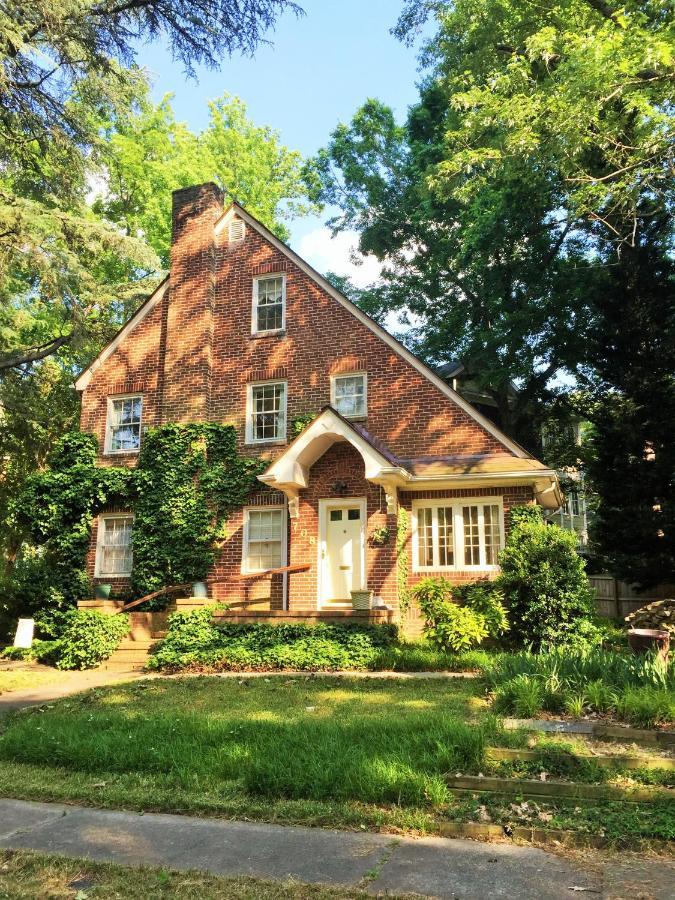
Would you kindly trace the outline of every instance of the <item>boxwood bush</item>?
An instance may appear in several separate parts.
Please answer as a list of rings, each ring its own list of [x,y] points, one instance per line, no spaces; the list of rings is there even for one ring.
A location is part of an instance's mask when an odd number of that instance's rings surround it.
[[[370,668],[381,652],[396,643],[398,632],[396,625],[335,625],[322,623],[314,625],[288,623],[274,624],[213,623],[213,607],[195,611],[170,615],[167,637],[154,649],[148,668],[173,671],[186,668],[202,668],[214,670],[251,670],[274,669],[325,670]]]

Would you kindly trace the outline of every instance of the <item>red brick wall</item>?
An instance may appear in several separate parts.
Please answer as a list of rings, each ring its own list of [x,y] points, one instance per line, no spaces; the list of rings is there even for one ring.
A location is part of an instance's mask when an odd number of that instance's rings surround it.
[[[242,452],[273,459],[285,446],[245,447],[246,392],[248,383],[276,378],[288,381],[287,432],[296,416],[316,411],[330,402],[330,375],[352,371],[368,372],[368,430],[399,457],[486,453],[511,454],[503,445],[256,231],[247,226],[245,241],[230,246],[226,229],[216,236],[213,226],[221,207],[220,195],[213,184],[179,191],[174,196],[172,267],[169,287],[164,297],[94,373],[82,397],[81,429],[95,433],[103,449],[108,397],[137,392],[143,394],[143,427],[173,421],[215,421],[236,426]],[[379,487],[364,482],[362,458],[348,446],[333,447],[312,469],[310,486],[300,501],[300,517],[289,525],[289,563],[310,562],[310,572],[287,576],[292,606],[315,605],[318,498],[329,496],[337,471],[348,484],[348,495],[368,498],[368,530],[388,521],[395,532],[395,520],[387,517]],[[228,584],[212,587],[216,596],[246,603],[267,596],[276,609],[282,602],[283,578],[240,582],[242,512],[231,519],[229,533],[210,580],[228,580]],[[251,336],[253,277],[269,273],[286,274],[286,330],[279,336]],[[387,546],[367,549],[368,585],[388,602],[395,602],[394,534]],[[135,465],[137,454],[100,456],[101,464]],[[261,492],[252,502],[270,502],[270,492]],[[89,560],[92,574],[96,531]]]
[[[291,609],[315,609],[317,604],[318,578],[319,499],[338,496],[331,486],[338,480],[345,484],[340,496],[347,500],[351,498],[366,498],[366,535],[370,534],[374,528],[389,524],[391,532],[389,543],[377,548],[366,541],[366,585],[387,603],[396,604],[395,545],[395,529],[396,517],[387,515],[384,494],[379,487],[365,480],[363,459],[350,444],[334,444],[312,467],[309,488],[301,493],[298,518],[291,520],[289,565],[310,565],[309,571],[289,575],[289,604]]]

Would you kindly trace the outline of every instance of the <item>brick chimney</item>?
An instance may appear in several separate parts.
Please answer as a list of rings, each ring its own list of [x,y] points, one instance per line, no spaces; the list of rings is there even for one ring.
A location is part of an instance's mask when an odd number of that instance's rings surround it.
[[[174,191],[172,197],[172,235],[166,345],[163,379],[164,384],[162,418],[164,422],[208,421],[210,404],[215,283],[215,247],[214,224],[223,212],[223,194],[214,183],[206,183]]]

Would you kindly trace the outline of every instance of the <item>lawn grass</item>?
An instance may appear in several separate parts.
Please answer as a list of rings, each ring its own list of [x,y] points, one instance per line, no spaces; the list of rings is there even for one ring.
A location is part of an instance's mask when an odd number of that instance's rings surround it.
[[[195,872],[179,873],[157,868],[134,868],[22,851],[0,851],[0,900],[34,900],[39,897],[54,900],[147,900],[162,900],[166,898],[180,898],[184,900],[347,900],[372,896],[360,890],[336,888],[319,885],[305,885],[290,881],[276,882],[245,877],[226,878]]]
[[[221,679],[206,676],[142,681],[96,689],[51,706],[8,715],[0,724],[0,796],[71,802],[101,807],[223,816],[275,822],[427,834],[440,833],[446,821],[482,821],[481,804],[447,789],[447,774],[487,771],[484,751],[490,746],[512,746],[526,736],[502,731],[490,712],[481,683],[475,680],[400,681],[301,675],[292,677]],[[610,821],[610,838],[675,838],[675,809],[633,804],[627,818],[620,813],[621,804],[597,804],[571,816],[567,806],[542,803],[538,809],[550,811],[554,825],[592,833],[600,821]],[[494,798],[496,822],[510,815],[511,797],[501,808]]]
[[[50,671],[34,670],[11,669],[9,670],[0,670],[0,693],[38,688],[46,685],[61,682],[68,677],[67,673],[59,671],[55,669]]]

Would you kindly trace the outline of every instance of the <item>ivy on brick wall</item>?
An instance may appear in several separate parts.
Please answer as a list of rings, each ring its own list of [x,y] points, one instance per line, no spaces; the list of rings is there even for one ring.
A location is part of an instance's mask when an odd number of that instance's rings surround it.
[[[217,542],[227,537],[226,524],[232,511],[243,504],[256,483],[256,475],[266,467],[260,460],[242,458],[237,454],[235,428],[207,423],[182,425],[169,424],[150,430],[145,434],[136,472],[137,497],[134,508],[135,515],[133,537],[134,560],[132,578],[133,594],[141,596],[166,586],[204,579],[214,560]]]
[[[145,433],[137,468],[97,466],[97,439],[92,435],[74,431],[64,436],[56,445],[45,470],[32,476],[14,506],[14,515],[26,534],[27,544],[4,591],[7,598],[6,618],[14,621],[20,615],[34,615],[43,634],[55,637],[61,630],[65,613],[78,600],[92,595],[85,564],[94,517],[109,507],[134,511],[132,594],[137,597],[169,585],[204,579],[214,559],[218,540],[226,536],[226,522],[233,509],[243,504],[265,463],[238,457],[234,427],[209,424],[164,425]]]
[[[9,582],[4,589],[13,613],[34,615],[44,635],[53,636],[57,633],[65,611],[79,599],[91,595],[85,566],[93,516],[111,504],[131,505],[135,492],[133,469],[96,466],[97,442],[93,435],[73,431],[60,438],[49,458],[46,469],[31,476],[14,504],[13,513],[28,542],[20,554]]]
[[[398,600],[401,611],[407,610],[411,601],[410,591],[408,586],[409,578],[408,536],[410,520],[407,510],[399,505],[398,512],[396,538],[396,567]]]

